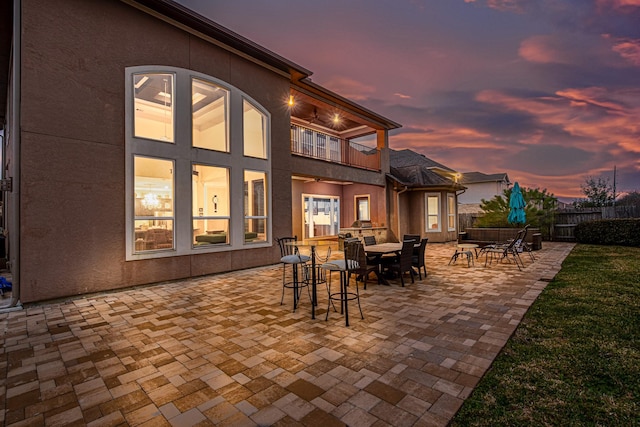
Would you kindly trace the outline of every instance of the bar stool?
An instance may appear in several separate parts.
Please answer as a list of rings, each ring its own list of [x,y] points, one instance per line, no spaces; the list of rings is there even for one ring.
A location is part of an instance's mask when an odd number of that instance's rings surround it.
[[[345,317],[345,323],[348,328],[349,324],[348,301],[356,299],[362,320],[364,318],[360,304],[359,294],[357,280],[355,282],[355,291],[348,291],[349,280],[351,275],[357,272],[359,265],[358,259],[360,251],[364,249],[361,241],[349,242],[345,241],[344,246],[344,259],[338,260],[334,260],[324,263],[322,267],[330,272],[337,271],[340,273],[340,292],[331,292],[331,276],[329,276],[328,285],[328,306],[325,320],[328,320],[330,308],[334,301],[340,301],[341,311]]]
[[[315,255],[316,262],[315,264],[315,268],[316,284],[327,284],[327,277],[326,270],[322,268],[322,264],[328,262],[331,256],[331,246],[327,246],[327,250],[324,256],[319,254],[318,250],[316,248]],[[311,283],[313,275],[313,267],[311,263],[306,263],[303,267],[304,276],[304,280],[307,284]]]
[[[283,265],[282,289],[281,305],[283,304],[285,289],[289,288],[293,290],[293,311],[295,312],[299,301],[300,293],[302,287],[306,287],[311,301],[311,296],[308,288],[310,283],[305,280],[300,280],[298,272],[298,268],[305,265],[311,258],[305,255],[301,255],[298,249],[294,244],[297,240],[297,236],[289,237],[276,238],[280,248],[281,256],[281,261]],[[286,273],[288,264],[292,268],[291,280],[287,280]]]

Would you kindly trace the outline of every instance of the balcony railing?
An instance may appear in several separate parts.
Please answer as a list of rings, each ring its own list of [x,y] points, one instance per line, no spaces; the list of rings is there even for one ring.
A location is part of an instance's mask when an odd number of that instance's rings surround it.
[[[369,147],[330,135],[296,125],[292,125],[291,130],[291,149],[293,154],[364,169],[378,171],[380,170],[380,152],[378,149]]]

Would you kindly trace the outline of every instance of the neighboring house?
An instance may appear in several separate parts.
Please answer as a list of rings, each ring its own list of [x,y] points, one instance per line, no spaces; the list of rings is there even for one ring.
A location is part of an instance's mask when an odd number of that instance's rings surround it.
[[[411,150],[390,150],[389,199],[394,207],[392,210],[394,217],[392,221],[396,223],[397,237],[401,239],[403,234],[417,234],[429,238],[429,242],[444,242],[456,240],[458,236],[458,214],[457,210],[458,202],[458,195],[464,191],[465,187],[438,173],[434,169],[441,171],[453,171],[445,166],[433,161],[422,155]]]
[[[490,200],[498,195],[502,195],[504,190],[508,189],[511,184],[507,173],[487,174],[479,172],[466,172],[459,175],[458,182],[467,188],[465,192],[459,195],[460,213],[470,213],[481,212],[480,205],[483,200]]]
[[[391,212],[400,183],[387,190],[389,167],[388,131],[401,126],[309,81],[311,72],[170,0],[107,0],[83,2],[74,0],[17,0],[0,5],[0,78],[3,101],[0,105],[0,118],[4,129],[3,152],[3,222],[13,283],[12,305],[203,275],[276,263],[280,257],[274,237],[296,234],[300,238],[336,238],[340,230],[358,220],[371,221],[392,235],[400,232]],[[429,210],[425,221],[446,229],[446,192],[443,185],[437,221]],[[373,134],[372,144],[359,145],[358,139]]]

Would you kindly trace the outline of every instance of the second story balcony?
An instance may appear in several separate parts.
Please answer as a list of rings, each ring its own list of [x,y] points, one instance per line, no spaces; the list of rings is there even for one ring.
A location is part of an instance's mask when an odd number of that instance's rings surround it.
[[[381,167],[380,155],[380,151],[376,148],[369,147],[349,140],[298,125],[292,123],[291,130],[291,150],[292,154],[368,170],[380,171]]]

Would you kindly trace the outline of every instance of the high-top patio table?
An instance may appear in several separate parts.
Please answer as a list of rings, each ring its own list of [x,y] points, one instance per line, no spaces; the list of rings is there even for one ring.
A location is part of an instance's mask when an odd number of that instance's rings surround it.
[[[310,247],[311,269],[311,280],[312,294],[311,315],[312,319],[315,319],[315,308],[317,305],[317,268],[316,259],[317,255],[316,246],[328,246],[330,249],[330,242],[317,241],[311,240],[304,241],[297,241],[286,243],[288,245],[299,247]]]
[[[375,256],[378,267],[375,272],[378,279],[379,284],[389,285],[389,283],[386,279],[383,274],[382,267],[382,256],[390,254],[399,254],[402,249],[402,243],[398,242],[388,242],[368,246],[364,246],[365,253],[369,256]]]

